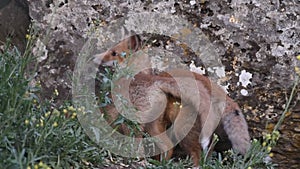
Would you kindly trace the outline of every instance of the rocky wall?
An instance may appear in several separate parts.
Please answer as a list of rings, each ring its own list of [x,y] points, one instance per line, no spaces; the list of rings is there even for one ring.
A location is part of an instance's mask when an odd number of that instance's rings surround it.
[[[181,1],[168,0],[164,1],[156,0],[145,0],[135,1],[115,0],[109,1],[97,0],[29,0],[29,13],[40,32],[40,39],[37,45],[43,51],[38,60],[39,64],[38,77],[42,84],[43,90],[42,95],[46,98],[51,98],[56,88],[60,94],[56,99],[58,103],[66,99],[71,99],[71,78],[76,60],[83,46],[89,38],[91,30],[98,26],[105,27],[115,20],[130,13],[151,12],[157,12],[172,15],[179,15],[201,30],[213,45],[225,69],[225,74],[222,78],[222,84],[226,85],[230,96],[237,100],[245,111],[252,137],[258,138],[262,136],[263,131],[271,130],[282,112],[295,77],[294,66],[300,65],[295,56],[300,55],[300,0],[271,0],[267,1],[249,0],[201,0],[197,1],[193,0]],[[300,114],[299,103],[288,116],[280,131],[282,135],[278,146],[274,148],[275,155],[274,160],[280,163],[280,167],[299,168],[300,146]],[[167,43],[159,35],[156,39],[159,48],[166,48]],[[299,95],[293,101],[294,107]]]

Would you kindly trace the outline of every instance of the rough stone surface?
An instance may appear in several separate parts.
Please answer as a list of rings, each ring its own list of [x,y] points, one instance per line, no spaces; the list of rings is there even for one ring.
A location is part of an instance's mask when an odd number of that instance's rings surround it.
[[[11,38],[11,43],[16,46],[19,50],[23,52],[25,48],[26,42],[25,36],[30,23],[30,19],[28,11],[28,7],[26,3],[26,1],[20,0],[1,0],[0,3],[0,45],[2,45],[6,42],[7,38]]]
[[[295,77],[294,66],[300,65],[295,56],[300,54],[300,0],[271,0],[267,1],[249,0],[218,0],[182,1],[178,2],[173,0],[163,1],[151,1],[147,0],[133,1],[114,0],[110,1],[100,0],[29,0],[30,15],[40,30],[41,34],[40,43],[44,44],[47,55],[40,56],[39,78],[42,83],[44,97],[51,99],[54,89],[58,89],[60,94],[56,102],[72,97],[70,95],[72,70],[79,53],[89,36],[92,29],[96,26],[105,27],[115,20],[130,13],[143,12],[158,12],[173,15],[178,15],[186,19],[192,24],[202,30],[216,50],[225,69],[226,74],[222,81],[223,85],[228,85],[228,92],[241,106],[245,111],[252,136],[257,138],[262,136],[262,132],[272,129],[265,128],[266,124],[275,124],[284,108],[285,103]],[[293,111],[280,130],[282,134],[279,144],[274,150],[275,154],[274,161],[279,163],[281,168],[299,168],[300,145],[299,126],[299,111]],[[251,82],[246,86],[238,85],[240,73],[244,70],[252,74]],[[164,39],[158,36],[155,42],[160,49],[168,46]],[[247,96],[241,95],[242,88],[247,90]],[[173,49],[180,54],[185,54],[181,49]],[[293,103],[300,98],[296,96]]]

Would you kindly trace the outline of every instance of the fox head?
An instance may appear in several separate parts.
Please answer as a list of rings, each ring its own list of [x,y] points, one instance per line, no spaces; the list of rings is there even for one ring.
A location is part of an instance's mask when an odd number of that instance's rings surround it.
[[[127,56],[140,49],[141,45],[141,40],[139,36],[137,35],[133,35],[123,40],[119,43],[110,49],[103,53],[94,55],[94,57],[93,62],[99,65],[113,66],[114,61],[115,62],[120,63],[123,63]]]

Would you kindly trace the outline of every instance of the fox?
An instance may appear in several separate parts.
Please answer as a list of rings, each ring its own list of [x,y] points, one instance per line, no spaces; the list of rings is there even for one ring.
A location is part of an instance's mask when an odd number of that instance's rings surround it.
[[[152,119],[153,114],[160,114],[155,119],[141,125],[143,132],[147,132],[152,136],[160,135],[163,144],[157,143],[159,148],[166,151],[165,159],[170,159],[174,153],[174,149],[165,150],[170,146],[174,146],[174,140],[180,140],[179,145],[186,153],[192,157],[194,166],[198,166],[202,150],[207,151],[212,139],[213,132],[220,136],[223,144],[219,147],[231,147],[236,151],[243,155],[247,152],[250,147],[250,139],[247,122],[238,104],[227,95],[220,86],[211,82],[208,77],[187,70],[179,69],[173,69],[169,73],[163,72],[154,74],[153,71],[144,71],[135,75],[129,86],[129,99],[138,110],[137,115],[143,119]],[[103,53],[94,56],[94,61],[96,64],[113,66],[112,63],[117,61],[121,65],[126,58],[123,54],[134,53],[141,49],[141,43],[138,34],[125,39],[115,46]],[[110,105],[101,109],[111,116],[110,123],[120,114],[114,105]],[[121,125],[118,131],[128,136],[129,132],[125,125]],[[167,128],[173,124],[173,135],[161,134],[166,132]],[[195,123],[191,124],[186,121],[194,116]],[[181,130],[184,128],[191,128],[187,133]],[[182,84],[181,86],[177,85],[179,80]],[[120,84],[124,83],[121,79]],[[137,135],[142,136],[139,132]]]

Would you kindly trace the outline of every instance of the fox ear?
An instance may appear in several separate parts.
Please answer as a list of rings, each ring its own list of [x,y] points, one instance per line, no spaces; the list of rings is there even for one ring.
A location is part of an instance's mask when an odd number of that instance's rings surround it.
[[[141,39],[139,35],[134,35],[130,37],[129,38],[128,45],[130,50],[136,51],[140,49],[142,45]]]

